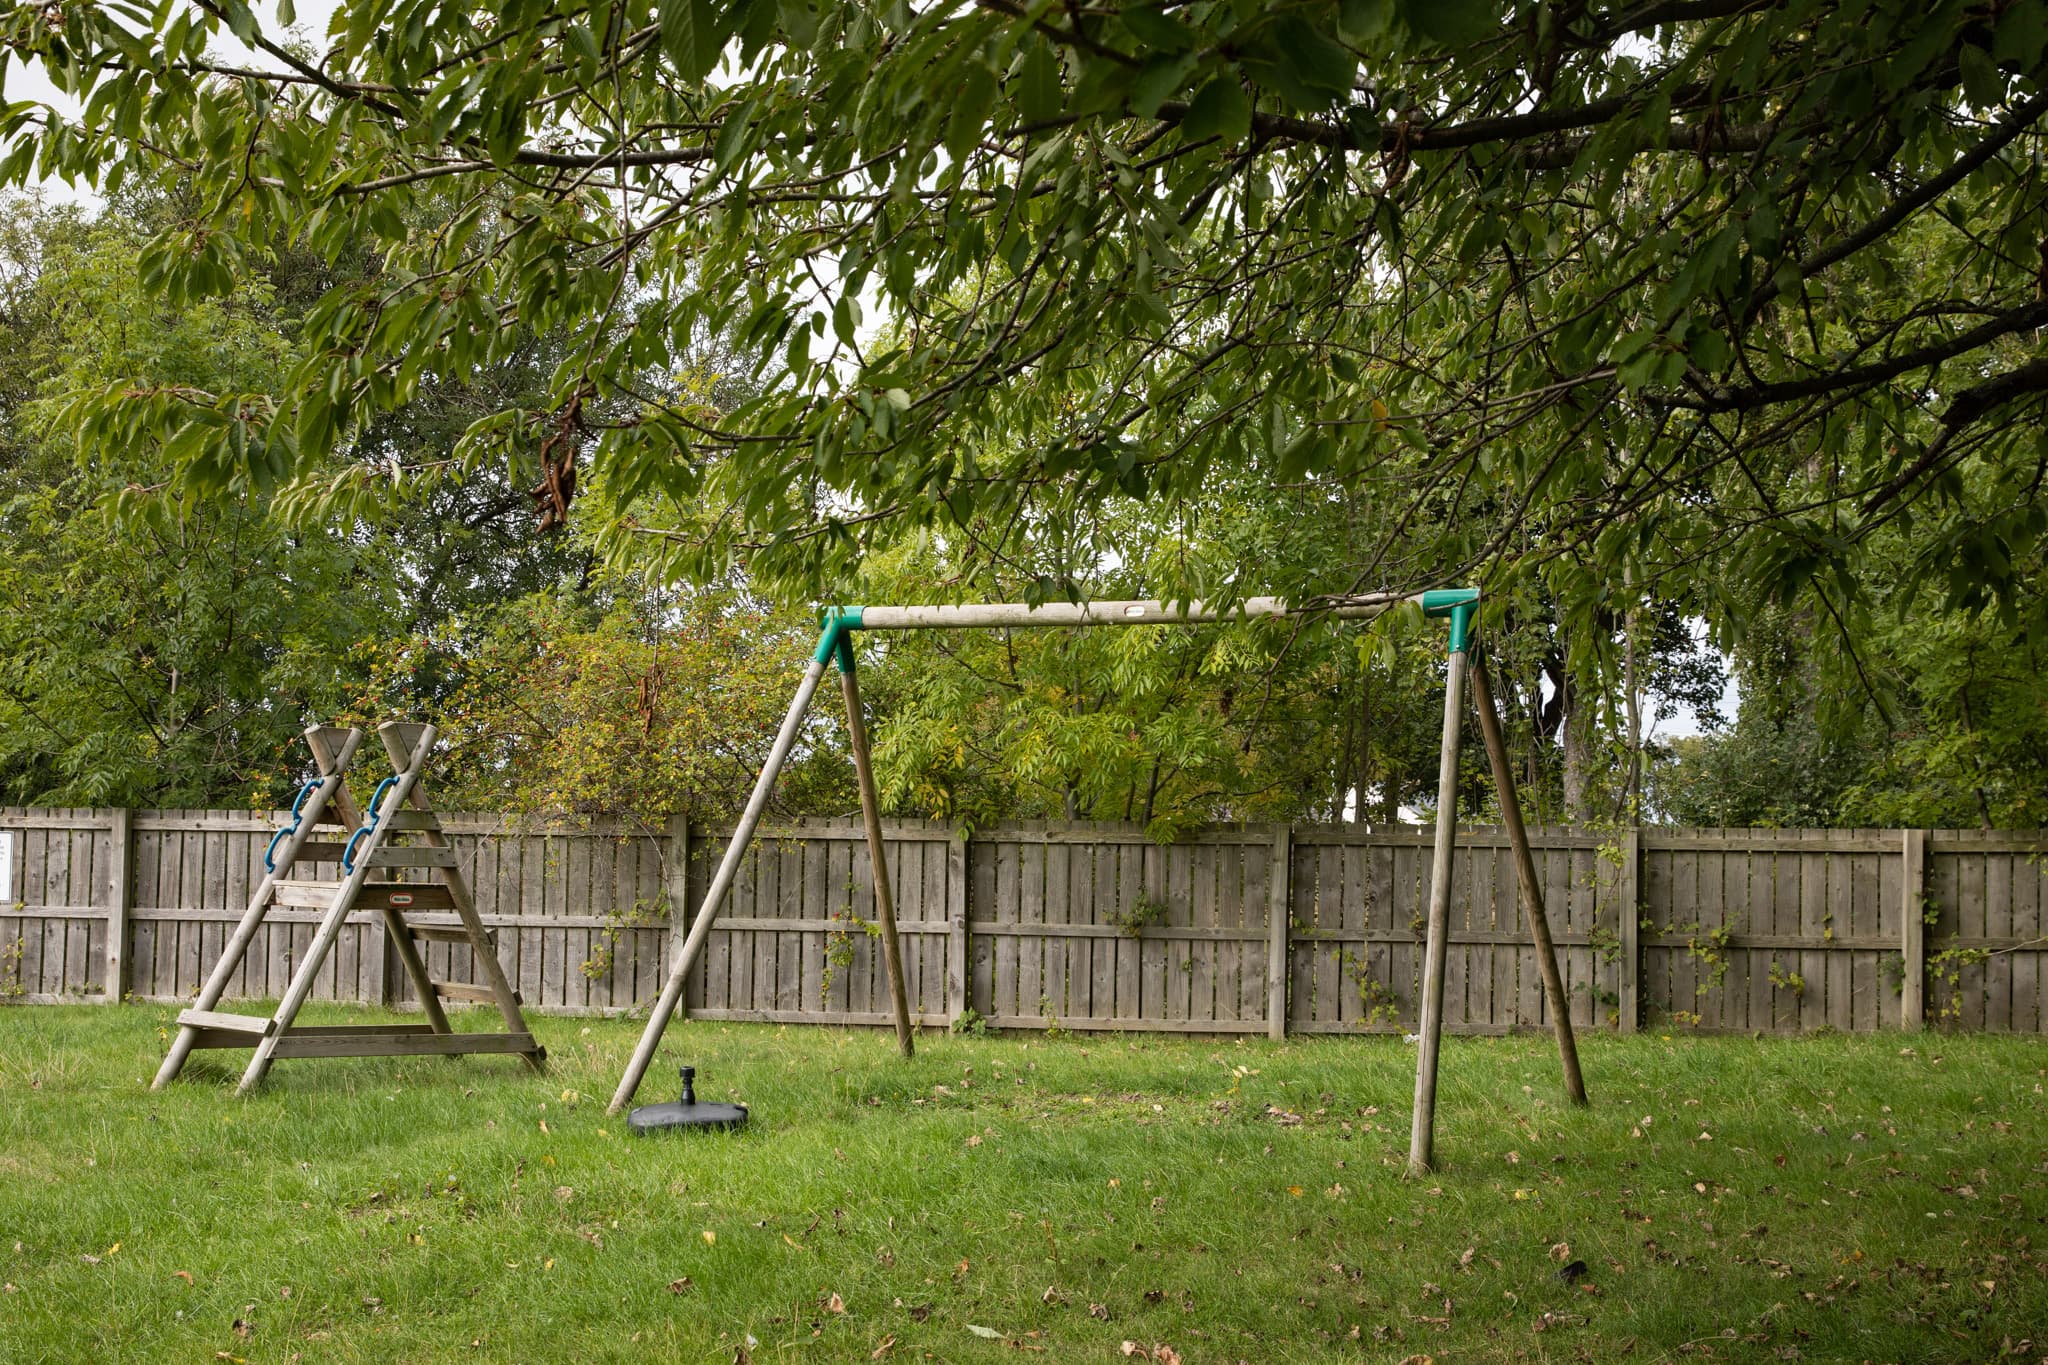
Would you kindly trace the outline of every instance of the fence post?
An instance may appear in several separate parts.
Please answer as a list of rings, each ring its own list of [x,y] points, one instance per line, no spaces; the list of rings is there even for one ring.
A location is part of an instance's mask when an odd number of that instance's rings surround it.
[[[1269,883],[1269,930],[1267,976],[1269,1039],[1279,1041],[1285,1038],[1288,1010],[1287,989],[1290,943],[1291,865],[1292,825],[1280,825],[1274,835]]]
[[[133,835],[132,812],[127,808],[115,808],[111,814],[111,855],[108,876],[108,911],[105,1003],[118,1005],[127,993],[130,926],[130,914],[133,904],[132,870],[133,862]]]
[[[1906,1029],[1921,1029],[1925,1023],[1925,949],[1926,923],[1924,917],[1926,831],[1918,829],[1903,830],[1902,849],[1903,862],[1901,916],[1903,972],[1901,983],[1901,1026]]]
[[[969,834],[964,827],[954,826],[948,844],[948,916],[949,926],[946,980],[946,1007],[950,1020],[958,1020],[970,1007],[969,936],[968,926],[971,903],[969,874],[970,868]]]
[[[1639,883],[1641,854],[1639,830],[1632,828],[1623,833],[1622,860],[1617,881],[1619,955],[1618,959],[1617,1008],[1619,1033],[1627,1035],[1637,1033],[1640,1015],[1639,986],[1641,970],[1640,925],[1641,913]]]
[[[678,934],[687,934],[689,849],[689,823],[686,814],[675,814],[668,819],[664,849],[663,886],[667,907],[668,938],[661,948],[661,962],[673,962],[673,950]],[[689,1008],[688,987],[687,982],[678,1007],[678,1013],[687,1019]]]

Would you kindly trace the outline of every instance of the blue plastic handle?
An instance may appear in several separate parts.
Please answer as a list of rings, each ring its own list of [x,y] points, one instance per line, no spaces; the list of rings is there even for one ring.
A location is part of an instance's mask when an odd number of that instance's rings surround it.
[[[366,824],[354,831],[345,847],[341,865],[345,874],[352,874],[356,847],[358,842],[373,832],[375,826],[374,821]]]
[[[381,805],[386,791],[401,780],[399,776],[395,775],[382,781],[373,792],[365,821],[352,835],[345,847],[342,862],[342,869],[345,875],[352,874],[356,847],[359,841],[374,831],[381,821]]]
[[[276,871],[274,856],[279,843],[295,833],[297,829],[296,819],[291,825],[280,828],[275,831],[266,849],[263,861],[266,872]]]
[[[276,872],[274,858],[279,842],[297,832],[300,826],[305,805],[313,793],[320,789],[326,779],[314,779],[302,785],[290,811],[290,823],[276,831],[266,848],[264,859],[264,867],[267,872]]]

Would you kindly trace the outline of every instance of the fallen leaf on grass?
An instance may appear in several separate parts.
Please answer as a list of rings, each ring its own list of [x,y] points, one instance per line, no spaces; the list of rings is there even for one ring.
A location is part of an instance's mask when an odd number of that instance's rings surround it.
[[[181,1270],[172,1273],[173,1277],[182,1279],[189,1285],[193,1285],[195,1282],[192,1274],[188,1271]]]
[[[826,1305],[827,1311],[836,1314],[844,1314],[847,1310],[841,1295],[835,1292],[830,1295]]]
[[[1066,1301],[1055,1287],[1047,1287],[1042,1296],[1042,1303],[1048,1306],[1062,1306]]]
[[[716,1244],[716,1233],[711,1230],[707,1229],[701,1232],[702,1239],[707,1246]]]
[[[896,1343],[896,1337],[892,1334],[884,1336],[875,1348],[870,1354],[870,1360],[881,1360],[892,1350]]]
[[[1555,1261],[1562,1263],[1572,1259],[1570,1243],[1566,1242],[1560,1242],[1549,1246],[1549,1256]]]
[[[667,1286],[668,1292],[679,1295],[690,1292],[694,1286],[690,1277],[682,1276],[670,1282]]]
[[[1093,1318],[1107,1322],[1110,1318],[1110,1314],[1106,1305],[1099,1303],[1090,1303],[1089,1308],[1089,1315]]]
[[[981,1146],[983,1140],[980,1134],[972,1134],[966,1140],[965,1145],[971,1148]]]
[[[986,1339],[999,1340],[1003,1337],[1002,1333],[994,1329],[979,1325],[969,1324],[967,1329],[976,1336]]]

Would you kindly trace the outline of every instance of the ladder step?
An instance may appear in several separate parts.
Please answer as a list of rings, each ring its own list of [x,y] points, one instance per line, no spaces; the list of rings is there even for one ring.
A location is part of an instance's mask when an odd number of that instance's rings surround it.
[[[439,832],[441,827],[437,814],[431,811],[413,810],[401,810],[392,813],[386,820],[385,828],[395,831],[424,832]]]
[[[460,1000],[475,1003],[495,1004],[499,998],[489,986],[433,980],[432,984],[437,996],[448,999]],[[515,1003],[523,1004],[516,991],[514,995]]]
[[[365,882],[355,901],[356,908],[375,909],[393,909],[403,911],[436,910],[452,910],[454,906],[450,891],[445,885],[435,883]]]
[[[377,1035],[343,1033],[337,1030],[295,1028],[279,1036],[274,1055],[279,1059],[330,1057],[446,1055],[481,1053],[530,1055],[537,1063],[546,1055],[530,1033],[450,1033],[414,1032]]]
[[[459,923],[440,923],[422,924],[408,922],[407,926],[415,939],[454,944],[471,944],[472,940],[466,927]],[[495,934],[487,929],[485,935],[486,943],[495,950]]]
[[[378,848],[370,859],[370,866],[394,868],[453,868],[458,865],[455,851],[449,848],[429,847],[386,847]]]
[[[331,905],[335,894],[341,884],[337,881],[279,880],[273,884],[273,901],[280,906],[311,908],[325,908]]]
[[[225,1012],[188,1009],[181,1013],[176,1022],[181,1027],[226,1031],[260,1037],[268,1036],[274,1029],[276,1020]]]
[[[381,846],[369,857],[368,866],[375,868],[451,868],[457,866],[456,853],[450,848]],[[300,863],[311,862],[340,863],[347,845],[343,842],[310,841],[302,845],[294,861]]]

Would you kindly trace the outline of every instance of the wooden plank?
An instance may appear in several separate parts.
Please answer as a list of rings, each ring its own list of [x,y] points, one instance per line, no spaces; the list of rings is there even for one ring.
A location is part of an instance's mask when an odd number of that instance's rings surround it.
[[[1975,849],[1964,849],[1948,854],[1956,866],[1956,891],[1954,902],[1957,924],[1955,936],[1959,938],[1983,938],[1986,918],[1986,861],[1993,854]],[[1951,1008],[1960,1001],[1960,1027],[1966,1031],[1982,1031],[1985,1026],[1985,965],[1968,963],[1962,967],[1959,980],[1952,990]]]
[[[2015,857],[2013,871],[2013,933],[2034,946],[2031,950],[2014,953],[2013,1000],[2013,1030],[2029,1034],[2048,1031],[2048,1018],[2043,1017],[2042,968],[2048,960],[2048,926],[2043,917],[2043,879],[2048,873],[2041,860],[2030,857]]]
[[[1184,953],[1170,952],[1166,940],[1148,933],[1138,939],[1140,984],[1139,1017],[1155,1019],[1185,1018],[1186,973],[1183,969]],[[1171,868],[1176,854],[1184,859],[1185,849],[1156,844],[1141,846],[1141,877],[1148,901],[1164,907],[1162,924],[1185,928],[1187,922],[1187,880],[1184,870],[1177,881]],[[1176,998],[1175,985],[1178,983],[1178,1010],[1170,1002]]]
[[[1276,1041],[1284,1038],[1290,1022],[1290,1004],[1288,996],[1290,944],[1290,917],[1294,896],[1292,881],[1293,848],[1292,829],[1285,825],[1276,827],[1273,833],[1268,865],[1266,912],[1267,916],[1266,985],[1267,1036]]]
[[[468,945],[471,941],[468,929],[458,921],[425,923],[407,919],[405,925],[408,932],[407,936],[413,939],[440,943]],[[495,950],[496,933],[486,933],[487,940]]]
[[[796,1011],[721,1009],[699,1011],[697,1017],[708,1022],[741,1022],[799,1024],[823,1026],[859,1026],[894,1029],[894,1012],[875,1012],[861,1013],[833,1010],[804,1010]],[[944,1028],[951,1022],[946,1015],[936,1013],[912,1014],[914,1025]],[[1043,1027],[1044,1020],[1014,1021],[1010,1026],[1026,1028]]]
[[[1853,1028],[1854,965],[1853,952],[1834,945],[1824,953],[1826,971],[1822,1007],[1828,1026],[1839,1032],[1848,1032]],[[1826,866],[1827,924],[1832,943],[1838,944],[1853,931],[1854,912],[1851,858],[1855,855],[1831,851],[1824,856]],[[1808,983],[1809,994],[1816,988]]]
[[[1266,1013],[1258,997],[1263,963],[1252,943],[1264,941],[1264,927],[1258,924],[1256,903],[1259,860],[1269,855],[1253,845],[1219,850],[1216,923],[1211,928],[1256,933],[1258,940],[1219,941],[1216,950],[1216,1019],[1220,1022],[1265,1021]]]
[[[1902,870],[1898,918],[1901,932],[1902,978],[1900,1011],[1902,1028],[1919,1030],[1926,1024],[1926,924],[1925,919],[1926,835],[1924,831],[1908,829],[1901,834]]]
[[[960,1018],[971,1006],[969,961],[970,945],[968,925],[971,905],[970,848],[964,829],[956,828],[947,849],[948,916],[951,929],[947,948],[946,1015],[949,1020]]]
[[[1131,937],[1120,937],[1114,941],[1115,965],[1115,1014],[1117,1018],[1132,1019],[1143,1018],[1140,943]],[[1115,903],[1120,914],[1135,914],[1144,895],[1144,859],[1150,844],[1120,844],[1113,850],[1117,868]]]
[[[1041,1012],[1056,1018],[1071,1011],[1069,999],[1071,945],[1050,934],[1049,925],[1066,923],[1071,899],[1071,865],[1075,855],[1073,846],[1065,844],[1047,844],[1044,851],[1043,895],[1041,922],[1042,993],[1046,1000]]]
[[[2013,936],[2013,868],[2015,855],[1988,851],[1985,855],[1984,918],[1981,933],[1985,938],[2008,938]],[[1988,1032],[2011,1032],[2013,1028],[2013,954],[2002,954],[1991,957],[1984,965],[1984,1011],[1982,1027]]]
[[[182,1012],[175,1021],[179,1027],[193,1027],[232,1032],[248,1037],[268,1036],[275,1028],[274,1018],[242,1015],[218,1011],[189,1009]]]
[[[160,927],[157,923],[141,923],[133,913],[136,903],[158,903],[157,887],[161,836],[135,827],[131,821],[134,855],[134,895],[130,907],[131,945],[129,990],[139,996],[168,993],[169,987],[158,983],[158,962]],[[8,888],[0,888],[1,898]]]
[[[1007,839],[995,845],[992,918],[1007,928],[1014,928],[1019,918],[1020,884],[1019,848],[1016,842]],[[993,939],[992,989],[990,1015],[1014,1016],[1023,1013],[1018,1004],[1018,945],[1015,933],[1006,933]]]
[[[1643,910],[1638,888],[1641,851],[1640,830],[1630,829],[1623,834],[1621,844],[1621,863],[1616,881],[1617,933],[1620,940],[1617,986],[1619,1032],[1630,1036],[1638,1031],[1641,1003],[1639,994],[1643,963],[1639,935]]]
[[[1316,848],[1313,898],[1304,919],[1316,936],[1342,932],[1343,870],[1344,847],[1333,842]],[[1311,941],[1304,949],[1301,936],[1297,936],[1294,951],[1301,956],[1307,968],[1311,1005],[1307,1018],[1319,1022],[1341,1022],[1343,1018],[1339,989],[1340,975],[1339,946]]]
[[[1045,972],[1046,939],[1043,930],[1046,919],[1046,878],[1049,847],[1041,843],[1020,845],[1018,852],[1018,924],[1023,933],[1016,942],[1017,956],[1016,969],[1017,1013],[1043,1015],[1049,1012],[1050,998],[1046,987]]]
[[[1213,846],[1196,846],[1186,851],[1186,879],[1188,899],[1188,927],[1192,930],[1214,930],[1220,928],[1217,909],[1218,867],[1226,850]],[[1191,1021],[1214,1021],[1219,1017],[1216,995],[1216,963],[1220,945],[1213,941],[1193,943],[1186,952],[1189,964],[1180,1016]]]
[[[1674,878],[1690,882],[1692,898],[1702,920],[1737,932],[1748,927],[1728,903],[1724,885],[1725,851],[1697,849],[1676,853]],[[1718,1020],[1727,1028],[1749,1028],[1755,1026],[1752,982],[1760,971],[1768,979],[1768,958],[1754,951],[1730,949],[1730,971],[1719,993]]]
[[[443,1056],[477,1054],[533,1054],[539,1046],[531,1034],[526,1032],[426,1033],[368,1035],[345,1034],[325,1029],[314,1030],[296,1029],[279,1036],[272,1055],[277,1059],[385,1056]]]
[[[437,998],[484,1004],[496,1004],[498,998],[495,991],[488,986],[462,981],[436,980],[430,983]]]
[[[108,1003],[117,1003],[126,995],[129,986],[130,912],[133,905],[133,873],[134,839],[131,810],[120,808],[111,812],[109,828],[109,857],[105,875],[108,912],[104,977]]]
[[[1141,1032],[1240,1035],[1257,1035],[1266,1027],[1261,1021],[1198,1021],[1086,1016],[1061,1016],[1053,1018],[1017,1016],[995,1016],[988,1020],[996,1028],[1043,1029],[1050,1025],[1067,1032]]]
[[[1104,924],[1117,910],[1117,845],[1106,843],[1092,849],[1090,892],[1085,904],[1087,922],[1099,926]],[[1114,944],[1096,940],[1088,944],[1091,990],[1089,1016],[1093,1018],[1116,1018],[1116,968]]]
[[[1062,903],[1064,912],[1062,922],[1071,925],[1092,924],[1094,871],[1097,851],[1093,846],[1077,845],[1071,847],[1069,854],[1067,890]],[[1064,1017],[1091,1017],[1101,1012],[1094,1007],[1094,945],[1070,940],[1066,943],[1068,991]]]

